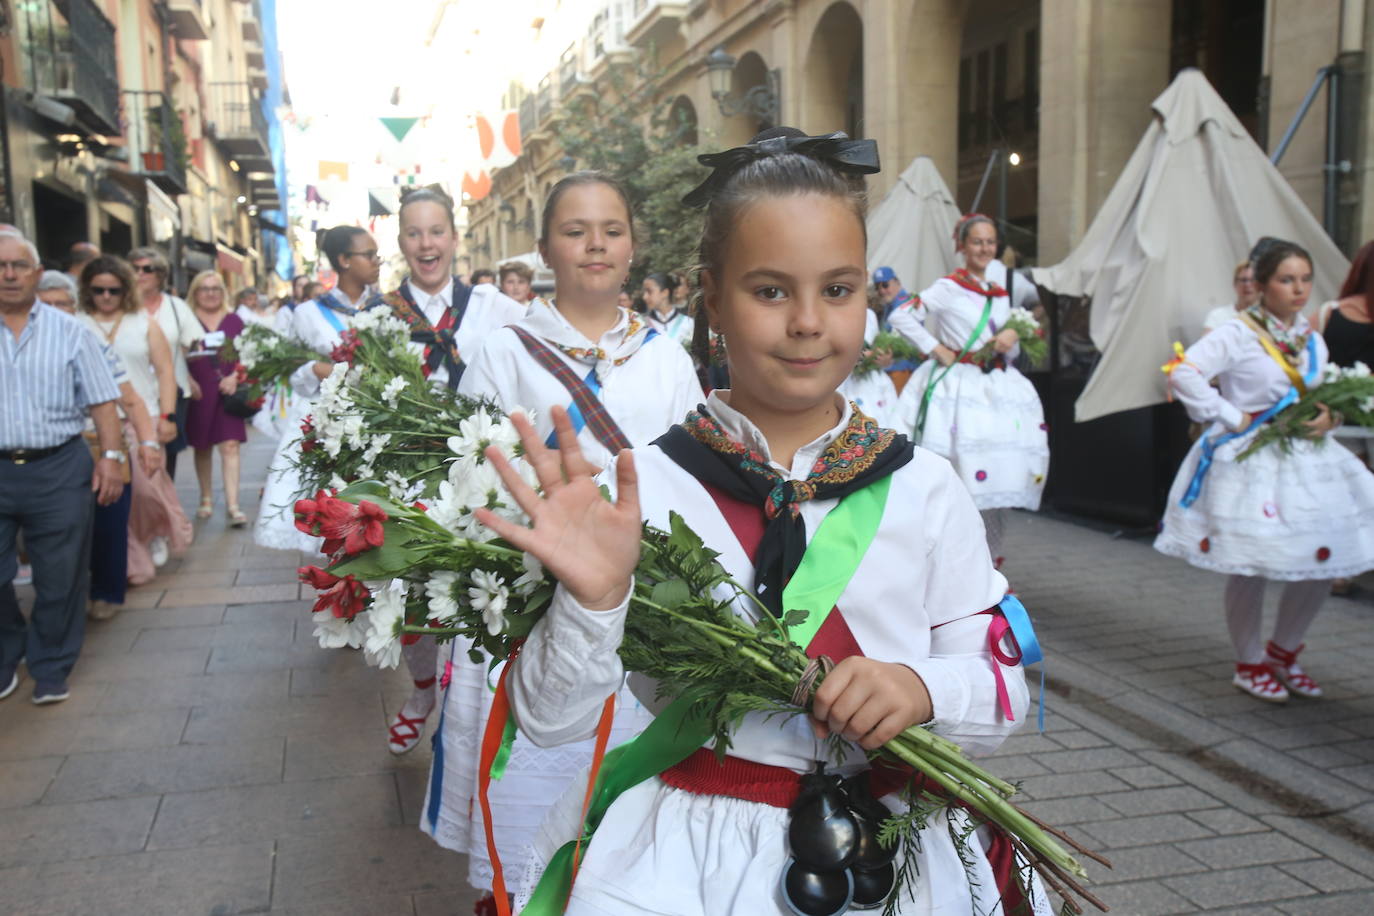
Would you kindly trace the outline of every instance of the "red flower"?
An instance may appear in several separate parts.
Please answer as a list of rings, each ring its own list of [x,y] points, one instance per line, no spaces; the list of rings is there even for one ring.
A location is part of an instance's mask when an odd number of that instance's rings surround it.
[[[303,420],[300,426],[301,431],[304,436],[310,436],[314,433],[313,420],[313,415],[307,415]]]
[[[249,406],[259,410],[265,404],[265,396],[259,396],[249,402]]]
[[[362,499],[355,505],[342,499],[328,498],[318,503],[318,517],[321,533],[326,539],[326,553],[332,553],[327,549],[331,543],[337,545],[341,543],[345,553],[351,556],[382,545],[385,537],[383,524],[389,517],[377,504]]]
[[[320,489],[313,499],[298,500],[294,506],[294,511],[297,529],[312,536],[319,536],[320,532],[317,527],[321,521],[320,512],[322,504],[334,495],[330,490]]]
[[[359,345],[359,339],[357,333],[354,329],[348,329],[341,335],[341,343],[335,347],[331,354],[331,360],[336,363],[346,363],[351,366],[354,361],[355,353]]]
[[[237,363],[234,368],[234,375],[238,383],[242,383],[248,380],[246,367],[241,363]]]
[[[318,567],[301,567],[298,571],[299,577],[320,592],[311,612],[329,611],[336,618],[351,619],[366,608],[370,593],[364,585],[351,575],[339,578]]]

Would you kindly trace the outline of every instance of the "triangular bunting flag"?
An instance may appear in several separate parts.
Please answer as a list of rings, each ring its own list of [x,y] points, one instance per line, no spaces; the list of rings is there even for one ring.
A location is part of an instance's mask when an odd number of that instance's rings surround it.
[[[383,124],[392,134],[398,142],[402,141],[418,121],[419,117],[381,117],[380,120]]]

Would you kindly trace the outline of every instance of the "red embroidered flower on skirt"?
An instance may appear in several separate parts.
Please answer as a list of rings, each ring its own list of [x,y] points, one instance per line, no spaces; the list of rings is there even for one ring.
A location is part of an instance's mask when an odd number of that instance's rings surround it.
[[[369,592],[365,585],[351,575],[339,578],[318,567],[310,566],[297,569],[300,579],[315,588],[319,593],[312,612],[329,611],[335,618],[350,619],[366,608]]]
[[[1210,538],[1203,538],[1199,545],[1202,552],[1207,554],[1210,550]]]
[[[1320,547],[1316,553],[1316,559],[1320,562],[1326,562],[1331,557],[1331,550],[1327,547]]]

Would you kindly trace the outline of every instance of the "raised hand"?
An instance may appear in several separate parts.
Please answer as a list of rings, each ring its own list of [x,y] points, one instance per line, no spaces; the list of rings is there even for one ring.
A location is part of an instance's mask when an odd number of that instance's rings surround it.
[[[537,476],[543,495],[528,485],[495,446],[485,453],[510,493],[530,520],[530,526],[519,525],[483,508],[476,511],[477,519],[515,547],[535,556],[562,584],[579,604],[590,610],[611,610],[623,602],[640,555],[641,519],[632,451],[622,451],[617,460],[617,500],[611,503],[604,498],[594,478],[598,469],[584,458],[565,409],[554,407],[551,412],[559,448],[547,449],[525,415],[514,412],[510,419],[520,434],[526,457]]]

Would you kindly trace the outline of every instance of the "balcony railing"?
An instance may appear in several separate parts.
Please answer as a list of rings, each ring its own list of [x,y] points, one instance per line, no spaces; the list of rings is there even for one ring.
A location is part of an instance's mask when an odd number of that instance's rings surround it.
[[[519,104],[519,124],[522,137],[529,137],[536,130],[538,125],[536,99],[533,94],[526,94]]]
[[[266,169],[270,169],[267,121],[257,97],[249,82],[212,82],[207,85],[209,100],[209,117],[215,137],[227,153],[238,159],[266,160]]]
[[[30,87],[34,92],[52,97],[69,106],[84,125],[93,132],[114,135],[119,134],[119,92],[116,76],[115,27],[92,0],[52,0],[25,4],[19,8]]]
[[[187,177],[188,147],[181,118],[162,92],[125,91],[125,110],[132,169],[144,175],[164,191],[174,196],[188,192]]]

